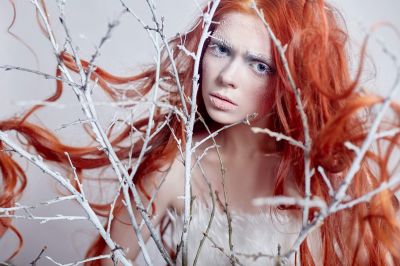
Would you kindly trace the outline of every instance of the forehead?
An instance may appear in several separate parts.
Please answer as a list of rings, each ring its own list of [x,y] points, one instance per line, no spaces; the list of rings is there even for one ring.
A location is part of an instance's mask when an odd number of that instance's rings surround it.
[[[265,27],[260,18],[255,15],[244,14],[242,13],[233,12],[225,14],[220,20],[217,27],[213,34],[213,36],[217,38],[219,37],[223,38],[231,43],[235,48],[257,52],[262,52],[269,51],[270,43],[270,39],[267,31]]]

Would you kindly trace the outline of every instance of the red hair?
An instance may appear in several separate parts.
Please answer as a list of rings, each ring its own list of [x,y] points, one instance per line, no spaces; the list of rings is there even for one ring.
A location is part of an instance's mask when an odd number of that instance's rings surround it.
[[[265,18],[280,41],[287,45],[286,56],[292,76],[300,91],[304,108],[308,118],[310,135],[312,140],[311,159],[312,168],[323,167],[334,188],[338,188],[354,159],[354,152],[345,147],[346,140],[358,146],[364,141],[372,115],[363,115],[364,111],[381,102],[382,98],[356,92],[361,71],[362,60],[354,81],[350,76],[346,47],[348,35],[342,28],[338,11],[321,0],[312,1],[298,0],[279,1],[275,0],[257,0],[255,5],[263,10]],[[399,264],[400,237],[397,219],[398,203],[392,190],[384,190],[367,203],[362,203],[329,216],[319,229],[322,242],[320,246],[324,265],[363,265],[361,251],[365,249],[370,265],[387,265],[387,257]],[[68,165],[64,153],[68,152],[77,171],[108,166],[109,162],[104,154],[94,146],[74,147],[62,144],[60,140],[47,130],[27,121],[30,114],[41,106],[37,106],[21,119],[15,118],[0,122],[0,129],[4,131],[14,130],[26,139],[28,145],[34,147],[37,153],[46,160]],[[282,133],[300,141],[304,141],[303,126],[287,76],[275,45],[271,44],[276,73],[270,77],[269,89],[273,90],[274,104],[272,112],[274,116],[273,130]],[[351,198],[356,198],[376,188],[383,182],[389,180],[390,174],[388,162],[391,155],[397,147],[400,134],[396,134],[377,140],[377,151],[370,150],[362,161],[361,166],[347,192]],[[172,115],[170,125],[172,129],[165,128],[148,144],[151,148],[144,158],[134,179],[139,188],[148,175],[173,161],[178,150],[171,129],[180,140],[185,141],[183,121]],[[155,67],[151,67],[139,74],[129,77],[116,77],[97,66],[91,77],[98,80],[99,84],[112,99],[117,101],[122,93],[109,86],[133,83],[138,90],[126,96],[132,99],[139,98],[150,91],[156,80]],[[278,142],[279,148],[283,153],[274,187],[274,195],[284,195],[289,169],[293,172],[298,191],[304,195],[304,151],[285,142]],[[177,47],[182,43],[190,51],[196,51],[202,31],[202,21],[184,36],[178,36],[170,41],[171,48],[175,51],[174,58],[186,96],[190,96],[191,92],[194,61]],[[25,174],[7,152],[0,154],[0,164],[6,193],[0,196],[0,206],[11,206],[26,184]],[[161,100],[178,107],[182,106],[169,60],[164,53],[161,67],[162,89],[168,92]],[[129,137],[131,127],[127,126],[123,131],[112,134],[112,144],[120,159],[137,158],[141,145],[139,141],[133,150],[123,142]],[[238,12],[257,16],[251,6],[252,1],[222,0],[212,21],[220,21],[226,13]],[[311,194],[330,202],[329,191],[320,174],[316,171],[311,179]],[[305,241],[300,247],[300,265],[316,265]],[[87,256],[99,255],[104,249],[106,243],[99,237],[88,251]],[[60,58],[68,68],[74,71],[78,70],[72,56],[64,52]],[[164,121],[166,111],[158,107],[154,120],[157,125]],[[56,101],[62,94],[62,83],[57,80],[57,91],[47,101]],[[144,132],[147,125],[146,118],[134,122],[134,126]],[[381,128],[388,129],[399,126],[399,119],[382,124]],[[101,213],[107,216],[108,206],[92,204]],[[199,96],[199,112],[210,122],[202,105],[202,100]],[[400,108],[393,104],[392,109],[397,119],[400,112]],[[202,124],[195,124],[195,130],[202,130]],[[82,61],[83,68],[88,68],[88,62]],[[16,181],[21,177],[21,185],[17,188]],[[311,211],[308,219],[312,220],[315,214]],[[3,225],[12,226],[9,222],[2,220]],[[148,196],[150,191],[141,191]],[[218,25],[212,24],[211,31]]]

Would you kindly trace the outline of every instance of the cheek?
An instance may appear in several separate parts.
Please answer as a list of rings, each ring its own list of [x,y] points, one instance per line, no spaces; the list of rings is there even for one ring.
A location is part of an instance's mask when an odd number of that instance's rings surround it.
[[[204,56],[202,62],[202,68],[201,81],[203,89],[207,89],[207,84],[209,80],[209,76],[210,72],[208,58],[207,60],[207,56]]]
[[[253,101],[258,103],[257,106],[260,114],[264,115],[269,112],[272,106],[273,100],[272,101],[273,96],[271,88],[267,88],[269,87],[264,85],[258,92],[254,94],[256,98]]]
[[[202,74],[200,78],[201,78],[201,89],[200,93],[202,94],[203,100],[204,102],[204,96],[215,89],[216,87],[216,79],[217,81],[219,70],[220,72],[221,63],[212,56],[211,56],[206,53],[203,58],[202,63]]]
[[[204,74],[205,72],[208,76],[209,73],[211,73],[210,68],[213,68],[213,61],[207,53],[208,52],[206,52],[203,57],[202,64],[202,68]],[[203,76],[207,76],[205,75],[203,74]]]
[[[222,60],[219,60],[214,57],[210,55],[206,52],[204,55],[202,62],[202,77],[201,77],[203,82],[208,83],[212,82],[217,78],[218,74],[220,71],[223,64]]]
[[[210,64],[210,58],[205,54],[202,61],[202,73],[200,78],[201,80],[201,90],[200,92],[203,99],[204,102],[204,97],[212,88],[212,78],[211,76],[213,72],[212,68],[212,64]]]

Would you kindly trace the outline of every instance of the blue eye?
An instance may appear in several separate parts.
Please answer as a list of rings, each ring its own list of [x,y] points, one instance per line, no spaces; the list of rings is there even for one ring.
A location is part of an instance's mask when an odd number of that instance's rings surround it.
[[[211,43],[208,47],[215,56],[219,57],[223,57],[229,55],[230,50],[229,49],[229,48],[221,44],[215,43]]]
[[[266,63],[258,62],[253,62],[255,63],[251,63],[250,65],[255,72],[259,75],[265,75],[271,73],[271,69],[270,68]]]

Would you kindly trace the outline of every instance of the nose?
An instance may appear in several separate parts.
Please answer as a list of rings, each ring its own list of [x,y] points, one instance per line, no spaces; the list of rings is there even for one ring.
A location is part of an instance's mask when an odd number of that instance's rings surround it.
[[[240,63],[238,59],[233,59],[227,63],[221,70],[218,77],[221,84],[232,88],[237,88],[238,76],[238,71]]]

